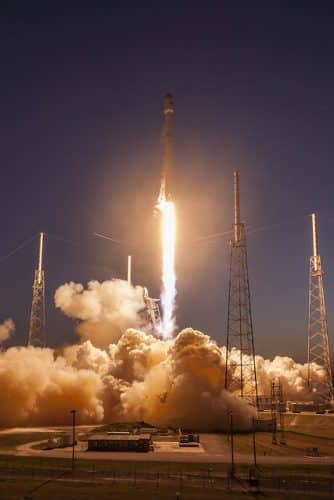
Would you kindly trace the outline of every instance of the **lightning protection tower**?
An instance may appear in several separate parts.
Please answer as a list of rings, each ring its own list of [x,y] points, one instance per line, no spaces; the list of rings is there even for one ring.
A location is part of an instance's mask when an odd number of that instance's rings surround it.
[[[230,244],[230,270],[229,279],[228,310],[225,377],[225,389],[238,393],[241,398],[245,398],[251,403],[258,406],[258,400],[255,355],[250,290],[248,273],[247,252],[245,226],[240,217],[240,207],[239,172],[234,172],[234,214],[233,235]]]
[[[43,264],[43,253],[44,233],[41,231],[39,241],[38,266],[35,272],[33,287],[33,291],[31,311],[29,328],[28,345],[36,347],[46,347],[46,329],[45,306],[45,286]]]
[[[318,238],[317,217],[314,212],[311,216],[312,223],[313,254],[310,258],[309,275],[309,312],[308,335],[308,385],[310,390],[323,401],[333,401],[333,385],[329,346],[327,316],[326,313],[323,279],[324,273],[318,248]],[[324,371],[324,376],[322,381],[316,381],[313,378],[312,364],[314,363],[322,367]],[[317,387],[315,389],[315,382]]]

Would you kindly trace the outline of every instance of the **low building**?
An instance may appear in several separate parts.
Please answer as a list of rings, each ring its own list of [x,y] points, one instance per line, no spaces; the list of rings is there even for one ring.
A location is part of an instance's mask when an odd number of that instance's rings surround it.
[[[88,451],[96,451],[141,452],[147,452],[151,449],[152,443],[150,434],[131,434],[127,435],[121,434],[96,434],[88,438]]]
[[[180,433],[179,436],[179,446],[182,447],[197,447],[199,446],[200,438],[198,434],[184,434]]]
[[[300,402],[296,401],[288,401],[287,404],[288,411],[295,413],[306,412],[325,413],[325,411],[329,406],[329,404],[322,403],[318,403],[313,401],[304,401]]]

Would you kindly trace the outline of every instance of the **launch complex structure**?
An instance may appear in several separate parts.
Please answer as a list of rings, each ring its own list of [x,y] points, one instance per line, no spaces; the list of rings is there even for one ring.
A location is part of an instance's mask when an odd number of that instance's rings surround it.
[[[240,200],[240,172],[234,172],[234,219],[230,250],[226,348],[225,388],[258,407],[259,399],[256,368],[250,286],[248,270],[246,232],[245,224],[241,221]],[[334,393],[328,334],[328,328],[324,294],[324,272],[319,252],[317,215],[311,214],[312,226],[313,254],[310,258],[309,273],[308,349],[308,383],[311,399],[328,403],[333,402]],[[45,286],[45,278],[43,264],[45,233],[41,232],[39,238],[38,259],[34,277],[28,340],[28,346],[46,347]],[[163,156],[160,189],[158,203],[169,203],[171,199],[172,141],[172,129],[174,110],[173,96],[166,93],[164,100]],[[144,316],[147,323],[151,325],[153,334],[160,335],[163,323],[160,312],[160,300],[151,298],[146,287],[142,293],[145,306]],[[175,278],[173,267],[168,267],[171,263],[170,257],[174,258],[174,242],[163,241],[170,252],[164,262],[163,277],[169,273],[169,277],[163,284],[167,283],[174,296],[167,296],[171,307],[175,296]],[[314,365],[320,366],[323,371],[323,378],[314,379]],[[132,264],[130,255],[128,261],[128,284],[132,284],[131,274]],[[162,306],[166,303],[166,294],[161,294]],[[165,226],[167,239],[173,237]],[[166,218],[167,225],[171,222]],[[170,315],[174,312],[169,310]]]
[[[258,392],[250,289],[248,272],[247,251],[245,224],[241,222],[240,209],[240,177],[239,172],[234,172],[234,221],[232,238],[230,242],[230,261],[226,350],[225,389],[232,391],[249,402],[259,407],[259,401],[263,395],[259,396]],[[327,316],[325,303],[323,278],[324,272],[319,252],[317,216],[314,212],[311,216],[312,226],[313,254],[310,258],[309,275],[308,345],[308,384],[311,398],[322,404],[333,404],[334,393],[329,343]],[[319,365],[323,371],[322,377],[315,378],[314,366]],[[281,382],[273,381],[274,386]],[[271,399],[277,403],[277,397]],[[281,387],[279,393],[281,398],[282,391]],[[284,403],[279,400],[280,407]]]
[[[225,381],[225,389],[237,393],[240,398],[245,398],[248,402],[258,406],[258,396],[253,327],[250,289],[248,270],[247,251],[245,224],[241,222],[240,207],[240,172],[234,172],[234,215],[233,234],[230,243],[230,259],[227,327],[226,350]]]
[[[317,215],[313,212],[311,216],[312,222],[313,255],[310,257],[309,276],[309,311],[308,334],[308,384],[311,394],[315,389],[315,382],[312,367],[313,363],[318,365],[324,370],[324,377],[320,380],[316,380],[317,388],[317,395],[324,401],[333,401],[333,383],[329,344],[327,316],[325,302],[323,276],[324,278],[324,272],[319,252]]]

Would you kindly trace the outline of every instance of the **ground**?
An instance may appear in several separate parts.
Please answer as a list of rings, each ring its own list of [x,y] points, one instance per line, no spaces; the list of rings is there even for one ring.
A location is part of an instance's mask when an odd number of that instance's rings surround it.
[[[180,500],[204,498],[208,500],[218,498],[245,498],[252,488],[248,479],[254,464],[252,434],[234,434],[234,456],[236,480],[228,483],[231,470],[231,443],[229,434],[201,434],[201,444],[199,448],[178,448],[177,435],[155,437],[155,451],[147,453],[86,452],[86,442],[79,442],[75,454],[75,470],[72,476],[72,449],[68,448],[45,451],[41,449],[49,437],[71,432],[71,427],[51,427],[34,429],[9,429],[0,431],[0,498],[42,498],[81,499],[92,498],[91,489],[101,498],[166,499],[175,499],[177,491],[181,490]],[[272,445],[272,435],[268,433],[256,433],[257,464],[256,475],[259,479],[261,488],[269,498],[282,498],[280,491],[294,490],[294,494],[283,498],[294,498],[303,492],[303,498],[312,498],[312,490],[314,496],[329,495],[334,491],[333,473],[334,469],[334,415],[289,414],[285,416],[286,426],[286,445]],[[97,430],[92,427],[82,426],[78,428],[79,438]],[[320,457],[306,457],[306,448],[317,447],[320,453]]]
[[[39,486],[39,482],[31,480],[17,483],[17,480],[0,481],[0,498],[4,498],[10,500],[26,498],[41,499],[57,499],[90,500],[95,497],[101,500],[113,499],[118,500],[155,500],[159,497],[159,500],[204,500],[220,500],[226,498],[233,500],[240,500],[249,497],[242,491],[237,492],[225,491],[206,488],[185,487],[180,491],[173,486],[154,485],[154,486],[126,484],[101,484],[66,481],[51,482],[33,493],[29,493]],[[315,497],[311,495],[296,496],[296,492],[290,495],[270,492],[270,495],[260,495],[271,500],[284,500],[300,498],[302,500],[307,500]]]

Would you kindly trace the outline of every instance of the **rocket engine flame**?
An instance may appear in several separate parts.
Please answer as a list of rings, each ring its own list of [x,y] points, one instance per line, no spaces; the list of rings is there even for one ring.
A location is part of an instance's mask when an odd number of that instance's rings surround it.
[[[175,247],[176,225],[176,221],[174,203],[166,198],[163,193],[159,198],[157,206],[161,213],[162,258],[162,289],[161,294],[162,316],[161,333],[164,339],[171,338],[175,330],[175,318],[174,314],[176,291],[176,277],[174,261],[175,261]]]

